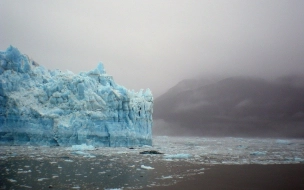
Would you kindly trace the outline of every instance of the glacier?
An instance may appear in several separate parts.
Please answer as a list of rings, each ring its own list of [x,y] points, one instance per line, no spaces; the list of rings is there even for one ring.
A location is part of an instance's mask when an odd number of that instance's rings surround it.
[[[107,74],[103,64],[99,63],[96,69],[86,72],[75,74],[71,71],[49,70],[41,66],[24,54],[21,54],[17,48],[10,46],[6,50],[0,52],[0,145],[35,145],[58,146],[66,146],[86,144],[87,145],[107,147],[126,147],[135,146],[152,145],[152,129],[153,97],[150,89],[142,90],[138,92],[126,88],[115,83],[112,76]]]

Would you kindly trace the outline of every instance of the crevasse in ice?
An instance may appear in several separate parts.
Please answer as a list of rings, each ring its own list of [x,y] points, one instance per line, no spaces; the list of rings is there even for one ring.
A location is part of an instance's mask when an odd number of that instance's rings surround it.
[[[69,71],[63,72],[58,70],[50,71],[39,65],[25,55],[20,53],[17,48],[11,46],[5,51],[0,53],[0,140],[1,144],[8,144],[19,145],[23,144],[38,145],[53,145],[68,146],[78,144],[84,144],[96,146],[131,146],[152,145],[152,136],[151,129],[152,125],[153,97],[149,89],[137,92],[131,91],[115,83],[112,77],[106,73],[102,63],[99,63],[96,69],[88,72],[83,72],[77,75]]]

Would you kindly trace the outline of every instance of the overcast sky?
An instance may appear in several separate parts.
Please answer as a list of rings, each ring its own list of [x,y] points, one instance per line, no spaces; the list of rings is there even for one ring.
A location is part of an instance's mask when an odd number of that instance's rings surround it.
[[[92,0],[88,1],[78,0],[69,1],[57,0],[44,1],[40,0],[0,0],[0,51],[4,50],[10,45],[17,47],[21,52],[27,54],[37,62],[49,69],[71,70],[76,73],[94,69],[101,60],[104,64],[108,74],[112,75],[117,83],[131,89],[150,88],[155,96],[159,96],[182,79],[194,77],[203,74],[270,76],[276,76],[285,74],[304,73],[304,0],[245,0],[234,1],[222,0],[199,1],[183,0],[166,0],[110,1]]]

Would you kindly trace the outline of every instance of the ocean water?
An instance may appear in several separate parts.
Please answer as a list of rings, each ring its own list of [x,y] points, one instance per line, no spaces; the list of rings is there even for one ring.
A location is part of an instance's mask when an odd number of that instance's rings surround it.
[[[263,139],[241,138],[212,138],[190,137],[172,137],[162,136],[153,138],[153,146],[118,148],[105,147],[101,148],[84,147],[80,150],[70,147],[49,147],[45,146],[41,147],[29,146],[0,146],[0,189],[145,189],[150,187],[171,185],[183,180],[192,175],[204,175],[204,171],[210,169],[210,166],[220,164],[230,165],[251,164],[289,164],[304,163],[304,140],[300,139]],[[140,152],[154,150],[165,154],[140,154]]]

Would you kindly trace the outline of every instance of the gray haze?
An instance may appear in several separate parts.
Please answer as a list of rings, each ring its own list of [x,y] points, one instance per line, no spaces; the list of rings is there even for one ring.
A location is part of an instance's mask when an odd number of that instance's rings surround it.
[[[247,75],[263,77],[273,77],[286,74],[304,74],[304,0],[289,0],[219,1],[215,0],[211,1],[165,1],[161,0],[141,1],[103,1],[95,0],[89,1],[77,0],[71,1],[51,0],[47,1],[35,0],[1,0],[0,5],[0,49],[5,50],[10,44],[19,48],[21,52],[27,54],[37,62],[50,69],[70,70],[76,73],[93,69],[99,61],[103,62],[108,73],[114,76],[117,83],[125,86],[130,89],[151,88],[154,95],[158,96],[182,79],[208,74],[227,75]]]
[[[193,79],[183,80],[164,94],[154,100],[153,114],[154,124],[153,126],[154,134],[161,135],[173,135],[184,136],[188,135],[203,136],[225,136],[280,137],[304,138],[304,76],[291,76],[283,77],[269,81],[260,78],[244,77],[232,77],[221,80],[211,80],[207,78],[198,80]]]

